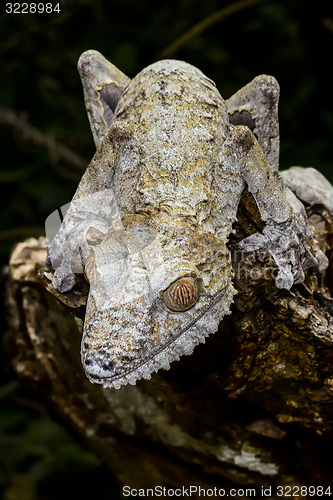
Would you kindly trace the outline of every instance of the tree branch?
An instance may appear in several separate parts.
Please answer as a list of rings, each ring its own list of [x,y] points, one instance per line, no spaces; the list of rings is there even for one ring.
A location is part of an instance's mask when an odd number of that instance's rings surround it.
[[[162,59],[171,57],[180,50],[180,48],[193,38],[197,36],[215,24],[238,12],[261,2],[265,0],[240,0],[228,6],[219,10],[205,18],[194,26],[173,42],[160,52],[157,59]]]
[[[23,142],[29,145],[32,145],[47,151],[50,157],[52,164],[55,168],[59,168],[59,163],[64,162],[73,169],[80,173],[84,172],[88,162],[79,155],[71,150],[66,146],[58,142],[51,136],[44,134],[37,128],[28,123],[26,114],[17,114],[11,109],[0,107],[0,126],[13,131],[19,138]],[[73,179],[73,175],[69,172],[65,172],[63,168],[61,168],[60,175]],[[75,179],[77,179],[77,175],[76,173]]]

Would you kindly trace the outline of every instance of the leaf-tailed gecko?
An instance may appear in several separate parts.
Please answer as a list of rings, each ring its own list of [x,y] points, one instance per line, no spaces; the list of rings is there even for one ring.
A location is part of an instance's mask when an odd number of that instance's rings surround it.
[[[115,388],[145,378],[186,354],[190,354],[195,346],[217,331],[219,323],[229,311],[235,292],[230,254],[226,245],[235,220],[241,195],[246,184],[256,202],[266,229],[243,240],[240,245],[245,252],[263,248],[272,255],[278,268],[275,286],[287,289],[304,280],[303,270],[311,266],[327,267],[326,258],[316,246],[303,206],[281,180],[278,171],[279,137],[277,110],[279,90],[276,80],[267,74],[259,76],[225,102],[212,81],[196,68],[182,61],[162,60],[144,69],[132,81],[96,51],[87,51],[80,58],[79,67],[84,89],[86,106],[97,150],[80,183],[60,229],[48,248],[48,263],[55,269],[53,285],[60,292],[70,291],[75,282],[74,273],[83,269],[90,285],[81,350],[82,362],[88,378],[93,382]]]

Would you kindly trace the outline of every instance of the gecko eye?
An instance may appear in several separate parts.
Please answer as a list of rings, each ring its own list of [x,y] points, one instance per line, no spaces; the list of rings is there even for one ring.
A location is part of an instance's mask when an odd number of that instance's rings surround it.
[[[181,311],[185,311],[192,307],[197,301],[199,297],[200,293],[200,288],[198,280],[194,278],[190,277],[184,277],[179,279],[173,283],[164,291],[163,295],[164,303],[170,310],[179,312]]]

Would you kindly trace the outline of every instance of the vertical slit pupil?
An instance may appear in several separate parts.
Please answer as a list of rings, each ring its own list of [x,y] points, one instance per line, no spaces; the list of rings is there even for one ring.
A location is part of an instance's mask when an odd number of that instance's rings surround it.
[[[189,277],[185,277],[179,279],[169,286],[169,287],[164,293],[164,299],[166,306],[170,309],[174,311],[184,311],[188,309],[194,305],[198,298],[199,294],[198,286],[197,281],[193,278]]]

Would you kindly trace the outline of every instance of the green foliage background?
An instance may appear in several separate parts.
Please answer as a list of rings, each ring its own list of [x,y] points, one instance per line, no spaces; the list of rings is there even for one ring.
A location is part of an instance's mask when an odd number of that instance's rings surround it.
[[[197,23],[232,2],[217,0],[169,0],[163,3],[152,0],[61,0],[61,13],[53,15],[6,14],[4,1],[0,7],[0,105],[24,115],[28,122],[45,134],[64,144],[88,160],[93,156],[94,149],[83,102],[81,86],[76,68],[77,59],[83,51],[92,48],[98,50],[130,77],[159,58],[161,51]],[[333,106],[332,97],[333,27],[332,1],[324,0],[313,1],[291,0],[263,0],[213,25],[190,40],[171,56],[195,64],[215,81],[223,97],[228,97],[258,74],[265,73],[274,75],[280,84],[281,169],[292,165],[315,166],[333,181],[332,164]],[[0,492],[5,500],[48,500],[73,496],[84,500],[96,486],[100,498],[119,498],[119,488],[96,458],[84,450],[57,424],[48,419],[43,403],[13,381],[4,352],[1,359],[4,369],[0,391]],[[58,207],[70,201],[82,173],[57,163],[47,151],[24,142],[19,134],[2,124],[0,128],[0,182],[1,194],[0,257],[2,265],[6,264],[12,244],[29,235],[42,234],[45,218]]]

